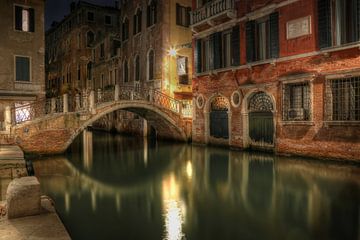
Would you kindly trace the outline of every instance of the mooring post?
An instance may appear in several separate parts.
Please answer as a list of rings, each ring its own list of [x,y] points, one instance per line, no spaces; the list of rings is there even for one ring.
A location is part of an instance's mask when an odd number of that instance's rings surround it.
[[[120,89],[120,87],[117,83],[115,86],[115,94],[114,99],[115,101],[119,101]]]
[[[66,92],[63,96],[63,112],[66,113],[69,111],[68,100],[68,95]]]

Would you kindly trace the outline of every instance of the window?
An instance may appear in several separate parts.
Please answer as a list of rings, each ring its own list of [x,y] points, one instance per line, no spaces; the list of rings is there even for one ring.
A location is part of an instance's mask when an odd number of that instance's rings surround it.
[[[100,48],[100,58],[104,58],[105,54],[105,52],[104,43],[101,43]]]
[[[239,26],[236,26],[231,29],[221,32],[214,33],[208,37],[201,39],[196,40],[195,59],[196,63],[195,64],[197,73],[205,72],[210,70],[224,68],[232,66],[238,66],[240,63],[240,39]]]
[[[349,78],[330,80],[327,83],[326,100],[327,108],[327,120],[332,121],[360,121],[360,77],[352,77]]]
[[[179,84],[183,84],[185,85],[189,84],[188,69],[188,58],[186,57],[178,57],[177,60],[177,72],[179,79]]]
[[[318,0],[318,13],[319,47],[324,48],[333,46],[337,46],[357,41],[359,41],[360,35],[360,2],[357,0]]]
[[[77,46],[79,50],[81,47],[81,33],[78,33],[77,40]]]
[[[248,63],[267,59],[272,58],[277,58],[279,53],[279,39],[278,14],[279,13],[275,12],[266,17],[256,20],[250,21],[246,23],[246,35],[247,61]]]
[[[87,65],[87,79],[90,80],[92,79],[92,62],[89,62]]]
[[[94,21],[94,13],[93,12],[89,12],[88,11],[87,16],[88,21]]]
[[[91,46],[94,42],[95,38],[94,33],[92,31],[88,31],[87,34],[87,47],[91,47]]]
[[[310,87],[308,82],[304,83],[300,83],[286,84],[283,87],[283,121],[306,121],[310,120],[311,106],[310,102]]]
[[[81,66],[82,65],[78,64],[77,71],[77,76],[79,82],[81,79]]]
[[[128,40],[129,36],[129,20],[126,18],[125,18],[122,25],[122,40],[124,41]]]
[[[123,78],[125,83],[129,81],[129,74],[128,63],[125,59],[123,66]]]
[[[120,47],[121,47],[121,42],[118,40],[113,40],[113,47],[112,56],[117,56],[117,52]]]
[[[181,26],[188,27],[189,27],[190,23],[190,15],[191,9],[190,7],[186,7],[182,6],[181,5],[177,3],[176,6],[176,24]]]
[[[155,57],[153,49],[152,51],[151,49],[148,55],[148,80],[153,80],[154,78],[154,73],[155,61]]]
[[[141,32],[142,15],[142,11],[138,8],[135,15],[134,14],[133,30],[134,35],[140,32]]]
[[[135,81],[140,81],[140,59],[138,55],[135,57]]]
[[[104,88],[104,75],[102,72],[101,77],[101,86],[99,87]]]
[[[15,6],[15,29],[19,31],[30,32],[34,32],[35,30],[35,12],[33,8],[27,8],[20,6]]]
[[[155,24],[156,24],[157,20],[157,8],[156,1],[154,0],[152,0],[148,6],[147,7],[147,26],[149,27]]]
[[[106,15],[105,18],[105,24],[107,25],[111,25],[112,23],[112,17],[108,15]]]
[[[21,81],[30,82],[30,58],[28,57],[15,56],[16,66],[16,81]]]

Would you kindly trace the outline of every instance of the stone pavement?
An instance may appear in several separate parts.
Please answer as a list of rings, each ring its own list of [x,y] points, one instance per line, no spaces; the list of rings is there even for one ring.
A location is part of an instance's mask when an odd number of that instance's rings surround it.
[[[29,240],[41,239],[66,240],[71,239],[60,219],[56,213],[54,208],[51,203],[52,201],[47,198],[43,197],[41,202],[42,208],[42,213],[39,215],[22,218],[14,219],[10,220],[5,217],[2,219],[0,215],[0,240],[20,240],[24,239]]]

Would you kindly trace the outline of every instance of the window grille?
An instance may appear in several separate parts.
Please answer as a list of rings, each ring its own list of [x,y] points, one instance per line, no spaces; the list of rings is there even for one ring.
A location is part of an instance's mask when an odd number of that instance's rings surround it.
[[[326,112],[326,117],[328,121],[360,121],[360,77],[350,77],[352,78],[347,78],[332,80],[328,81],[327,85],[326,96],[326,105],[327,103]]]
[[[292,84],[285,84],[283,88],[283,121],[307,121],[311,119],[311,107],[310,88],[309,83],[296,83]]]

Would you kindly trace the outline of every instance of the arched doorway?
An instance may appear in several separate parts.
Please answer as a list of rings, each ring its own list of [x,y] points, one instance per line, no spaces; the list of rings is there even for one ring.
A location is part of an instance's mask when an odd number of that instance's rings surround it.
[[[257,92],[251,96],[248,103],[249,123],[249,136],[251,140],[252,145],[259,146],[272,146],[274,143],[274,125],[273,112],[274,108],[273,103],[269,95],[264,92]]]
[[[229,137],[229,131],[228,110],[228,103],[227,99],[221,96],[218,96],[213,99],[211,103],[210,110],[210,136],[213,137],[217,138],[228,139]]]

